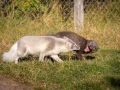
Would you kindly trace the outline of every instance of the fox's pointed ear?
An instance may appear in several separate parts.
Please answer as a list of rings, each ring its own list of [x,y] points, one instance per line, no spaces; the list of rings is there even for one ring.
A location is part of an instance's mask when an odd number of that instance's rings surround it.
[[[63,38],[68,41],[74,43],[72,40],[67,37],[64,36]]]

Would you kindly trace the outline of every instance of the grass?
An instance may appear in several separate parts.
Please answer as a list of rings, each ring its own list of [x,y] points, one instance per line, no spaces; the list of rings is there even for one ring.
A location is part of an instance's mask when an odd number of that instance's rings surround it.
[[[85,24],[84,29],[77,32],[77,34],[81,35],[88,39],[92,39],[96,41],[98,44],[100,48],[98,52],[83,56],[91,56],[94,58],[81,61],[74,60],[69,56],[72,56],[72,54],[60,54],[60,56],[64,61],[64,63],[50,62],[43,62],[45,63],[40,62],[35,58],[32,60],[22,61],[18,63],[20,64],[8,63],[3,63],[1,59],[0,60],[0,74],[8,78],[35,88],[35,90],[57,90],[55,89],[62,90],[119,90],[120,88],[120,30],[119,19],[116,19],[112,21],[108,19],[106,21],[102,20],[103,18],[99,16],[94,16],[94,18],[90,18],[85,16]],[[40,19],[41,18],[33,20],[32,20],[27,17],[20,17],[19,19],[15,18],[7,17],[0,17],[0,55],[2,56],[3,53],[9,50],[12,45],[21,37],[25,35],[45,35],[58,32],[59,31],[65,30],[74,31],[73,22],[74,21],[70,20],[66,23],[62,21],[58,14],[55,16],[52,12]],[[96,19],[101,18],[98,20]]]
[[[17,65],[12,63],[4,63],[0,62],[0,73],[6,77],[25,84],[28,85],[32,86],[37,90],[54,90],[58,89],[63,90],[79,90],[77,89],[86,90],[108,90],[106,89],[113,90],[119,90],[120,86],[120,51],[116,50],[100,50],[100,52],[98,52],[92,55],[92,56],[96,56],[96,58],[92,60],[89,59],[85,61],[77,61],[65,59],[67,60],[63,63],[56,63],[46,62],[42,63],[36,60],[31,61],[27,61],[21,62]],[[112,56],[115,55],[114,57]]]

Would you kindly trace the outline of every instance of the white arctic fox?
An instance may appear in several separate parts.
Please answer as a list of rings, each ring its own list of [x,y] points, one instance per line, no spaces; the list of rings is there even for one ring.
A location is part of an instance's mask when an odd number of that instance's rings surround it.
[[[10,48],[10,50],[9,51],[4,53],[2,57],[3,61],[6,62],[13,62],[18,63],[18,59],[27,55],[28,54],[38,54],[39,56],[39,60],[42,61],[43,61],[45,56],[49,56],[58,62],[63,62],[58,56],[59,53],[63,52],[67,52],[75,50],[79,50],[80,48],[77,44],[70,39],[69,39],[66,37],[62,38],[58,38],[51,36],[25,36],[21,38]]]

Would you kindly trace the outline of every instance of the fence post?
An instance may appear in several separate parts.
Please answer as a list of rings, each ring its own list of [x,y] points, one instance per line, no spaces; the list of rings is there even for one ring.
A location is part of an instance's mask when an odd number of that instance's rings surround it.
[[[81,30],[83,27],[84,15],[84,11],[83,4],[84,0],[74,0],[74,27],[75,31]]]

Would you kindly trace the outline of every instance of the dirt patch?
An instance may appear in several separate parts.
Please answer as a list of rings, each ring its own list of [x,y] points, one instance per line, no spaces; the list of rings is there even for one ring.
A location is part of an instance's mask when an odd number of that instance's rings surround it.
[[[31,87],[27,86],[23,84],[21,84],[12,80],[4,78],[4,77],[0,75],[0,90],[35,90]]]

